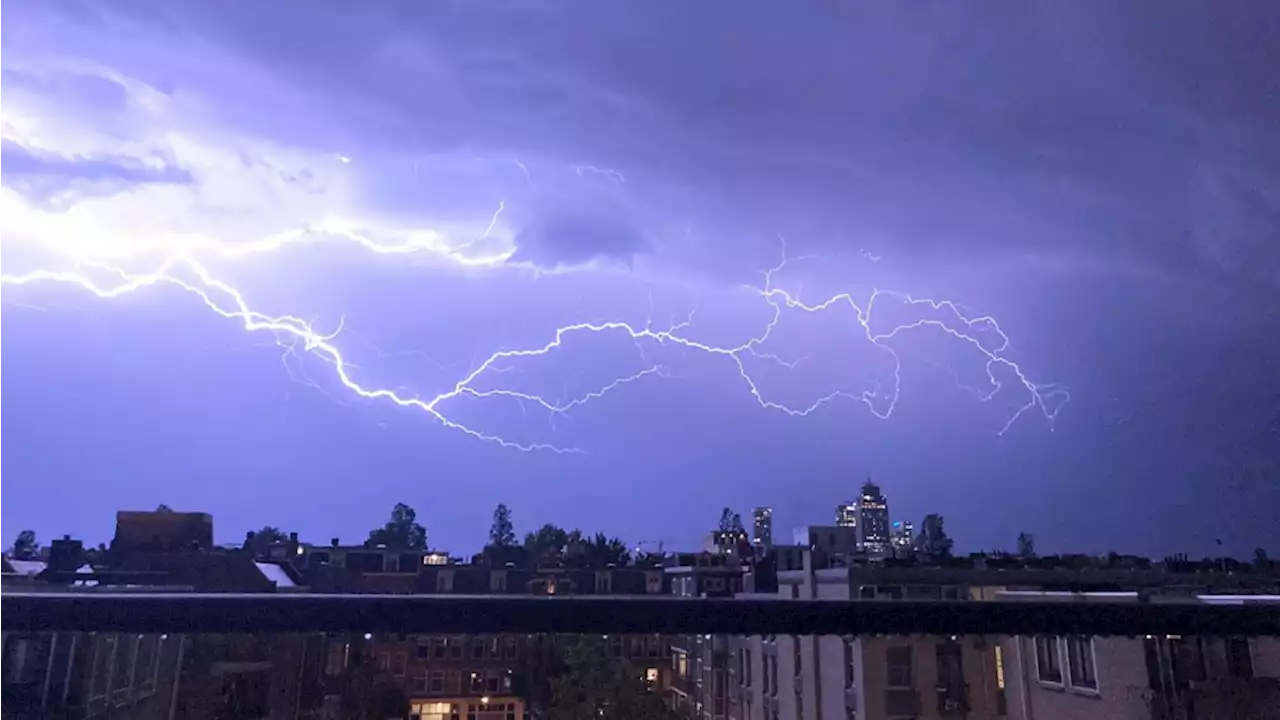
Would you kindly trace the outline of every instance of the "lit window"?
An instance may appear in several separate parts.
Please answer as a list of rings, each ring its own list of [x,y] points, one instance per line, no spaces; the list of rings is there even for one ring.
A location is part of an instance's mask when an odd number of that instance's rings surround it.
[[[998,689],[1005,689],[1004,664],[1002,646],[997,644],[994,648],[996,672],[996,681]]]
[[[659,672],[657,668],[651,668],[646,668],[646,681],[651,684],[656,684],[659,679]]]

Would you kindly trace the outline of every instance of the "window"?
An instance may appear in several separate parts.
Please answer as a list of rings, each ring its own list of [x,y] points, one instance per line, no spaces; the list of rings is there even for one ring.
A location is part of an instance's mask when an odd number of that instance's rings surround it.
[[[843,641],[845,686],[846,690],[856,687],[855,648],[856,640],[852,638],[844,638]]]
[[[1034,639],[1035,647],[1035,654],[1038,680],[1043,683],[1059,684],[1063,683],[1063,678],[1059,653],[1058,638],[1039,636]]]
[[[767,670],[768,676],[769,695],[776,696],[778,689],[777,666],[777,655],[767,656],[768,666]]]
[[[1251,679],[1254,675],[1250,647],[1248,638],[1240,637],[1233,637],[1226,640],[1226,657],[1228,673],[1230,677],[1242,679]]]
[[[500,678],[498,673],[495,671],[490,671],[486,676],[485,689],[489,694],[497,693],[499,689]]]
[[[955,640],[949,639],[938,643],[936,647],[937,681],[937,686],[951,693],[962,692],[965,686],[961,645]]]
[[[445,680],[444,672],[439,670],[433,670],[429,672],[427,690],[430,694],[444,694]]]
[[[397,677],[402,677],[406,674],[407,662],[407,653],[403,652],[396,652],[392,658],[392,673]]]
[[[657,658],[661,656],[661,649],[663,640],[661,636],[650,636],[647,641],[647,656],[650,658]]]
[[[490,576],[490,591],[501,593],[506,591],[507,587],[507,579],[505,571],[493,571]]]
[[[802,639],[798,636],[793,637],[793,659],[794,675],[798,678],[802,673],[803,669],[802,656]]]
[[[388,672],[390,667],[390,652],[381,652],[376,655],[377,671],[384,674]]]
[[[471,650],[470,655],[471,659],[476,660],[484,659],[485,655],[485,645],[483,640],[476,638],[471,641]]]
[[[159,650],[161,642],[159,635],[148,635],[142,638],[138,648],[135,673],[136,683],[140,694],[149,694],[154,692],[156,688],[156,675],[158,668]]]
[[[750,649],[742,649],[742,679],[741,684],[745,687],[751,687],[752,683],[752,655]]]
[[[1066,639],[1066,646],[1070,681],[1072,687],[1088,690],[1097,690],[1098,684],[1094,659],[1093,638],[1084,636],[1071,636]]]
[[[630,653],[629,657],[634,658],[640,658],[645,656],[645,637],[633,637],[630,641]]]
[[[345,669],[348,647],[346,643],[332,642],[329,647],[328,656],[326,666],[326,674],[331,675],[339,675]]]
[[[908,646],[891,646],[886,649],[887,675],[887,686],[895,688],[906,688],[913,687],[913,663],[912,648]]]
[[[471,671],[469,677],[469,689],[471,693],[478,693],[482,692],[484,687],[483,678],[478,671]]]
[[[1207,679],[1207,673],[1203,649],[1200,637],[1174,637],[1169,640],[1170,651],[1175,679],[1179,682],[1199,682]]]
[[[448,670],[445,675],[446,681],[446,690],[449,694],[456,695],[461,693],[462,680],[462,676],[460,672],[456,670]]]
[[[998,644],[994,644],[994,652],[996,679],[997,688],[1004,691],[1005,685],[1003,651],[1002,645]]]
[[[130,694],[133,675],[133,667],[140,636],[124,635],[126,636],[118,636],[115,648],[115,657],[113,663],[111,690],[113,703],[122,703],[126,701]]]
[[[452,659],[461,659],[463,656],[463,652],[465,643],[465,639],[460,637],[453,637],[448,639],[448,645],[449,657]]]
[[[431,649],[430,645],[424,644],[419,644],[416,649],[416,657],[419,659],[428,659],[431,655]]]
[[[659,680],[659,673],[658,668],[651,668],[646,668],[645,675],[646,682],[651,685],[657,684]]]
[[[506,638],[504,642],[504,658],[508,660],[513,660],[517,658],[518,654],[518,648],[517,641],[513,638]]]

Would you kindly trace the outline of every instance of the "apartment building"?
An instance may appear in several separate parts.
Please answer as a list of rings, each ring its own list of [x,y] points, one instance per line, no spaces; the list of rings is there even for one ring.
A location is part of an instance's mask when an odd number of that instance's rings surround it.
[[[670,636],[671,676],[667,689],[669,705],[681,716],[705,720],[721,720],[728,717],[730,692],[729,677],[732,638],[727,636],[698,634]],[[665,570],[670,582],[670,594],[680,597],[733,597],[743,590],[744,561],[736,552],[722,553],[686,553],[673,556]]]
[[[520,684],[532,662],[552,651],[549,637],[517,635],[441,635],[370,634],[329,637],[325,667],[324,718],[342,718],[349,677],[365,674],[392,706],[401,698],[407,703],[411,720],[523,720],[530,713]],[[364,550],[335,545],[305,549],[305,562],[311,589],[322,592],[434,595],[662,595],[670,592],[671,582],[663,567],[567,567],[553,562],[529,567],[480,563],[437,563],[431,553],[409,553],[380,548]],[[673,670],[668,639],[657,635],[613,635],[602,639],[609,657],[625,660],[654,690],[663,691]],[[340,553],[340,565],[332,564]]]
[[[754,636],[730,640],[728,720],[937,719],[1105,720],[1208,720],[1212,718],[1280,717],[1275,677],[1280,663],[1280,640],[1273,638],[1018,638],[994,636]],[[801,570],[776,570],[776,590],[744,593],[741,597],[831,600],[1001,600],[1062,598],[1064,602],[1274,602],[1275,576],[1185,572],[1172,567],[1138,569],[1005,567],[1003,561],[970,563],[969,567],[934,567],[872,563],[839,566],[853,560],[810,550],[803,552]],[[759,591],[755,576],[746,577],[746,587]],[[1251,595],[1223,596],[1224,588]]]
[[[319,696],[317,664],[322,644],[318,635],[181,634],[147,634],[108,632],[63,632],[55,633],[4,633],[3,664],[5,675],[4,718],[128,718],[132,719],[305,717],[316,708],[308,703]],[[81,543],[65,537],[52,543],[47,568],[23,587],[38,586],[43,591],[154,593],[174,591],[268,593],[298,591],[296,573],[287,566],[255,560],[250,554],[211,547],[212,519],[203,513],[119,512],[115,538],[105,564],[89,565]]]
[[[1195,636],[1094,637],[1003,637],[999,642],[1005,661],[1002,683],[1009,699],[1009,718],[1031,720],[1200,720],[1280,717],[1280,637],[1226,638]],[[1068,602],[1139,602],[1138,592],[1069,593],[999,592],[995,598],[1007,601],[1034,599]],[[1176,591],[1160,597],[1142,599],[1147,602],[1222,602],[1222,596],[1180,597]],[[1280,616],[1280,596],[1252,595],[1238,601],[1273,603]]]
[[[999,670],[993,639],[977,637],[757,636],[736,639],[732,664],[730,720],[820,720],[866,718],[906,719],[961,718],[979,720],[1003,718],[1004,702],[996,681]],[[823,552],[804,552],[802,570],[778,570],[776,593],[752,593],[743,597],[825,600],[846,600],[864,598],[960,599],[967,596],[968,587],[952,578],[900,577],[879,567],[824,567]]]

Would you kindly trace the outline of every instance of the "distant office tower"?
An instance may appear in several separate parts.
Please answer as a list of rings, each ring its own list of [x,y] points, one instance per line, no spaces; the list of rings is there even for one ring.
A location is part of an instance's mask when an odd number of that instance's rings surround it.
[[[869,480],[864,484],[857,502],[858,516],[857,524],[859,541],[866,551],[874,553],[886,552],[890,547],[890,526],[886,499],[878,486]]]
[[[914,545],[914,539],[913,524],[909,521],[900,521],[892,522],[890,537],[892,547],[896,554],[900,554],[909,553]]]
[[[836,509],[836,526],[843,527],[856,528],[858,524],[857,521],[857,504],[854,502],[847,502],[838,505]]]
[[[758,507],[753,509],[753,523],[752,544],[767,548],[772,546],[772,509],[768,507]]]

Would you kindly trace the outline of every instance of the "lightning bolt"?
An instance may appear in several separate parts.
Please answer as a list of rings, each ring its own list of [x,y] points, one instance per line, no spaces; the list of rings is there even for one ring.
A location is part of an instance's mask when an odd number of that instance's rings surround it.
[[[902,334],[926,328],[937,329],[972,349],[984,361],[991,389],[978,397],[987,401],[1005,388],[997,373],[1006,370],[1028,398],[997,432],[1002,435],[1025,413],[1039,410],[1051,426],[1059,410],[1070,398],[1066,390],[1056,385],[1031,382],[1018,364],[1004,356],[1010,341],[992,316],[968,317],[956,303],[876,289],[861,303],[849,293],[838,294],[816,303],[801,301],[798,294],[777,286],[775,277],[798,258],[788,258],[783,238],[780,262],[763,273],[764,285],[747,288],[772,309],[768,319],[756,334],[735,346],[714,345],[693,339],[684,332],[693,325],[694,313],[662,330],[652,326],[652,301],[644,326],[618,321],[561,325],[543,345],[493,352],[462,375],[448,390],[426,399],[400,389],[372,386],[356,381],[352,372],[356,367],[337,346],[343,323],[325,333],[312,322],[293,315],[270,315],[252,308],[239,289],[213,275],[201,257],[237,259],[334,238],[349,241],[373,253],[387,255],[434,252],[464,265],[500,265],[511,257],[511,251],[479,258],[464,254],[433,232],[421,232],[398,244],[378,242],[341,223],[327,223],[234,245],[201,236],[176,236],[122,248],[46,242],[46,246],[76,259],[71,270],[38,269],[21,275],[0,275],[0,284],[19,286],[47,282],[73,285],[106,300],[157,286],[172,286],[191,294],[216,315],[238,322],[246,332],[272,334],[288,356],[297,357],[299,349],[327,364],[342,387],[356,396],[420,412],[446,428],[501,447],[529,452],[582,453],[582,449],[543,443],[517,442],[456,421],[446,412],[453,401],[463,398],[483,400],[509,399],[542,408],[554,418],[601,399],[616,390],[651,377],[667,377],[666,368],[646,361],[645,345],[676,348],[723,360],[735,370],[746,390],[763,409],[804,417],[841,398],[861,402],[879,419],[888,419],[899,403],[902,361],[891,343]],[[803,406],[794,407],[767,398],[746,366],[749,357],[793,370],[804,358],[788,361],[764,348],[786,312],[814,314],[832,312],[841,307],[849,308],[857,332],[873,347],[892,359],[893,375],[888,391],[878,386],[858,392],[836,389]],[[570,400],[552,401],[538,394],[503,388],[481,389],[481,380],[489,381],[510,371],[514,362],[550,355],[577,337],[595,334],[614,334],[634,342],[646,367]],[[875,307],[888,298],[933,315],[877,331],[873,322]],[[117,264],[121,259],[153,252],[164,257],[153,272],[132,272]],[[500,204],[480,239],[490,236],[506,204]],[[980,336],[997,339],[985,344]],[[319,388],[310,378],[305,384]]]

